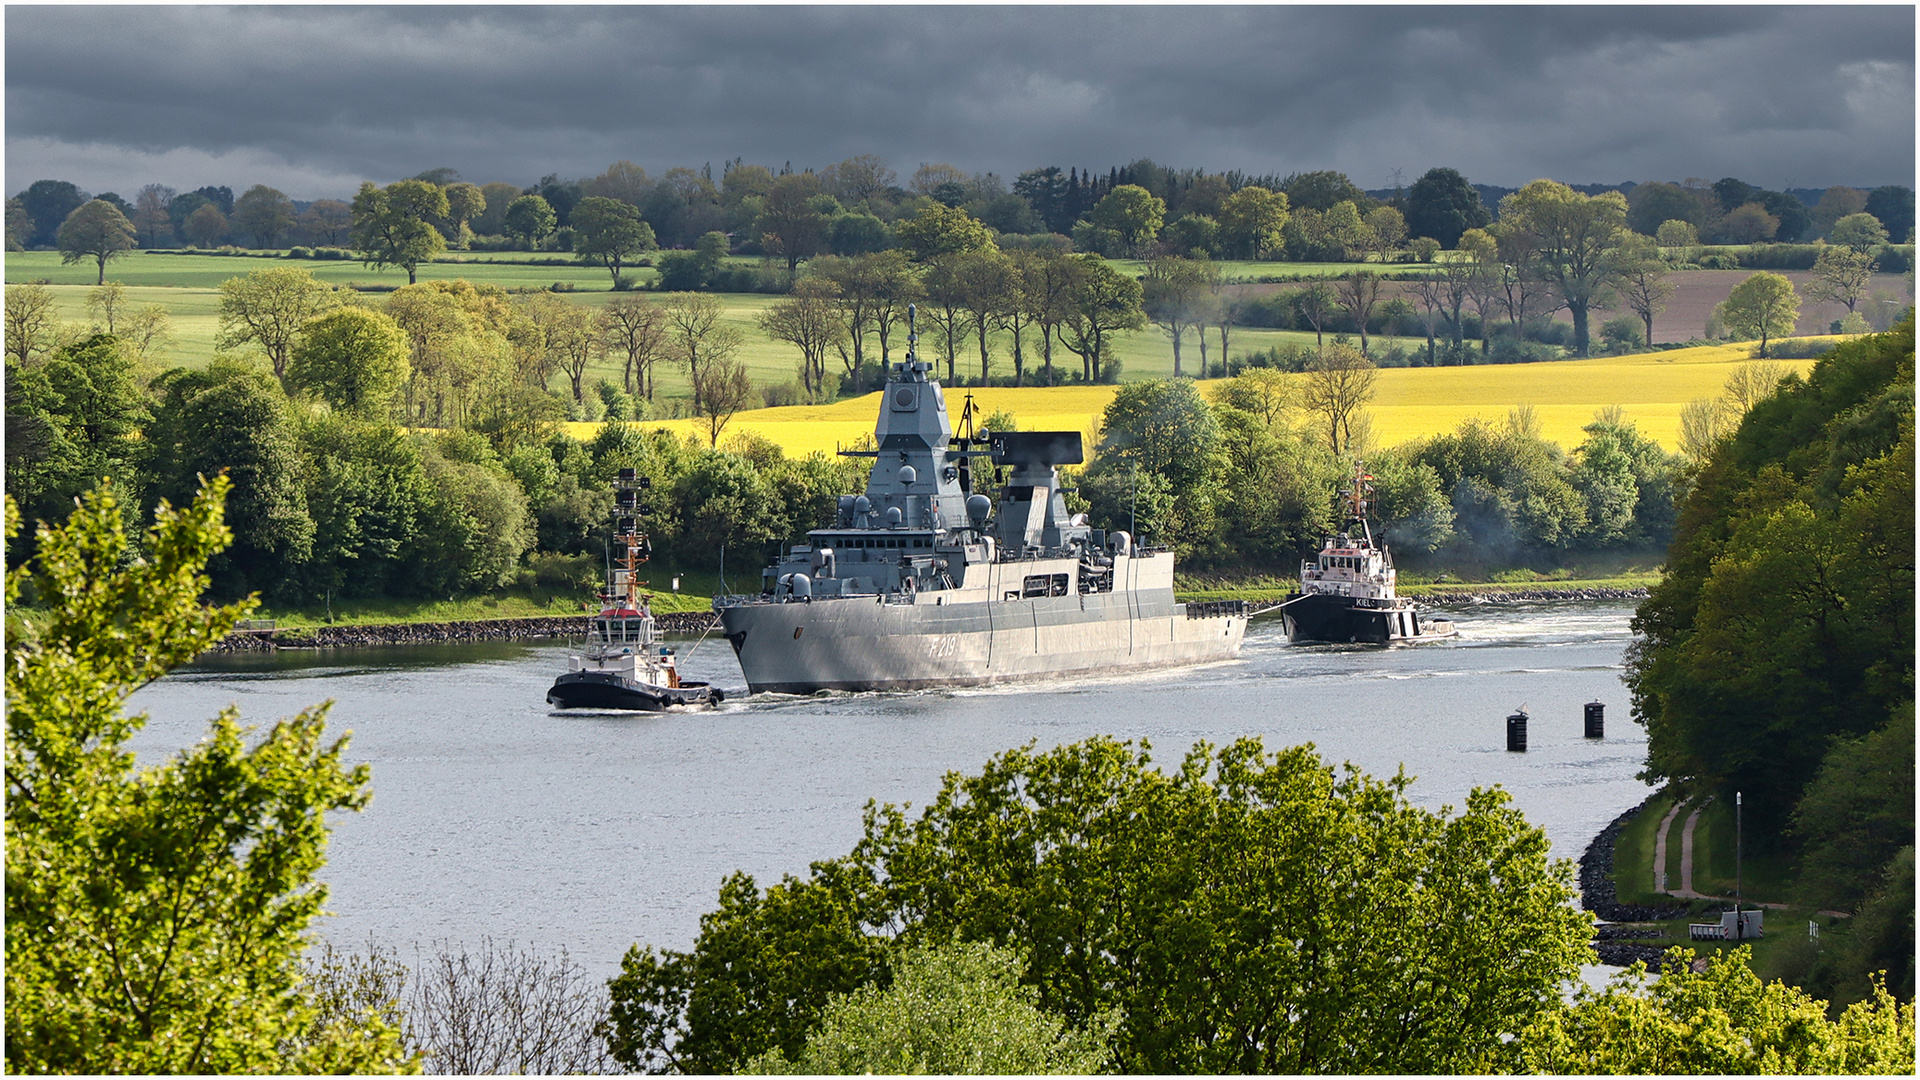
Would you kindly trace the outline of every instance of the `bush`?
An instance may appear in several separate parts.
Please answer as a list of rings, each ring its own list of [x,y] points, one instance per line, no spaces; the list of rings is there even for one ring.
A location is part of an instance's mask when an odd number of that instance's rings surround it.
[[[1813,244],[1755,244],[1739,250],[1738,257],[1742,268],[1780,270],[1810,270],[1824,246]]]
[[[1699,268],[1703,270],[1736,270],[1741,268],[1739,257],[1729,254],[1704,254],[1698,261]]]
[[[1561,351],[1552,345],[1534,341],[1517,341],[1510,336],[1501,336],[1493,339],[1487,359],[1487,363],[1498,364],[1527,363],[1551,361],[1560,359]]]
[[[1810,359],[1822,356],[1833,349],[1837,343],[1833,341],[1813,338],[1789,338],[1773,341],[1768,344],[1769,359]]]
[[[1907,272],[1913,265],[1913,255],[1914,249],[1912,245],[1888,245],[1882,247],[1876,254],[1878,272],[1893,274],[1901,274]]]
[[[624,292],[633,290],[637,284],[634,278],[625,274],[615,274],[612,280],[612,292]]]
[[[1643,323],[1632,315],[1621,315],[1607,320],[1601,328],[1600,337],[1608,352],[1617,355],[1637,351],[1645,345]]]
[[[763,385],[760,389],[761,397],[768,408],[807,404],[807,396],[804,389],[797,381],[791,380],[777,385]]]
[[[293,259],[307,259],[312,258],[312,253],[308,248],[301,246],[292,246],[286,253],[285,257]]]

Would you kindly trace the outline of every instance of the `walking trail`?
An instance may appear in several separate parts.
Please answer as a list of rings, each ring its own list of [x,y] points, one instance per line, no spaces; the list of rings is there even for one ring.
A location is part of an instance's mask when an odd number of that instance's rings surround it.
[[[1686,803],[1677,801],[1658,826],[1654,857],[1655,891],[1685,899],[1728,900],[1733,898],[1700,893],[1693,888],[1693,857],[1695,830],[1703,811],[1713,800],[1710,796],[1692,809],[1684,824],[1680,844],[1680,882],[1677,888],[1668,889],[1666,873],[1668,841],[1670,826]],[[1787,909],[1788,904],[1755,902],[1755,906],[1779,910]],[[1848,917],[1847,913],[1834,911],[1821,911],[1822,915]]]

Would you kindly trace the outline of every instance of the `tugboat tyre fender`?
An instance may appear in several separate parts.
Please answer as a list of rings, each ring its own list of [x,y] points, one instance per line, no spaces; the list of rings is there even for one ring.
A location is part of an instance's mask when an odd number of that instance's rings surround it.
[[[719,687],[712,687],[710,691],[711,699],[712,703],[716,705],[723,703],[725,699],[725,694]]]

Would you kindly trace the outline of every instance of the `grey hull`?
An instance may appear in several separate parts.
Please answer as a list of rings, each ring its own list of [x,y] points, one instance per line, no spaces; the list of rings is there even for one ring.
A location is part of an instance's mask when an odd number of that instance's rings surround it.
[[[1190,612],[1164,592],[1156,599],[1120,592],[1002,601],[947,604],[926,593],[911,602],[855,597],[787,602],[744,602],[720,609],[722,629],[734,647],[750,689],[755,692],[808,693],[823,689],[859,691],[983,685],[1197,664],[1233,658],[1241,647],[1247,620],[1244,611],[1223,612],[1217,605]]]

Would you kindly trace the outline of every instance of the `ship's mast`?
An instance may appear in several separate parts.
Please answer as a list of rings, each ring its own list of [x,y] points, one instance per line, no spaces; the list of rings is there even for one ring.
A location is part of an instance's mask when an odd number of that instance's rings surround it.
[[[639,590],[648,583],[637,579],[638,568],[651,557],[651,542],[641,526],[641,518],[650,512],[650,505],[643,501],[645,492],[650,488],[650,478],[637,476],[634,468],[619,469],[615,484],[616,501],[612,542],[616,553],[612,559],[615,571],[602,598],[611,605],[625,602],[625,607],[646,612],[647,596]]]
[[[1369,504],[1367,497],[1373,490],[1372,483],[1373,477],[1365,472],[1363,462],[1356,460],[1353,480],[1350,489],[1344,493],[1348,499],[1348,517],[1347,524],[1350,529],[1356,522],[1359,526],[1359,534],[1370,547],[1373,543],[1366,514],[1366,510]]]

